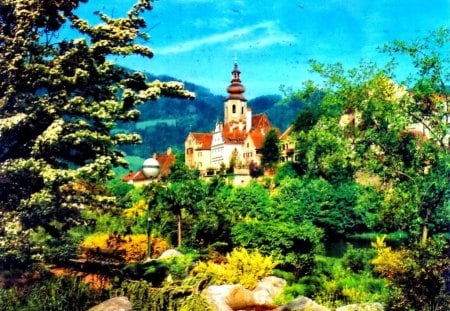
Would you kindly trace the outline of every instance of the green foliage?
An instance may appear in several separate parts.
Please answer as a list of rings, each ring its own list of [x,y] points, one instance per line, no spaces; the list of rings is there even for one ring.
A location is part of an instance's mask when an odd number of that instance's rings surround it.
[[[151,49],[137,42],[146,38],[145,29],[146,23],[140,14],[152,8],[149,0],[139,0],[124,17],[114,19],[100,12],[96,12],[101,22],[93,26],[76,15],[76,9],[82,1],[20,1],[4,0],[0,5],[0,14],[2,33],[0,37],[0,71],[2,75],[0,81],[0,164],[0,192],[1,218],[8,221],[16,217],[24,230],[42,227],[56,240],[80,221],[79,207],[107,207],[113,200],[98,189],[113,173],[112,166],[127,165],[118,149],[120,145],[141,142],[138,135],[111,131],[118,120],[129,121],[137,120],[139,113],[134,106],[161,96],[193,97],[192,93],[185,91],[182,83],[172,82],[148,81],[144,74],[125,70],[108,61],[114,56],[138,55],[149,58],[153,56]],[[65,26],[73,27],[81,36],[76,39],[59,39],[58,32]],[[55,220],[63,226],[51,225]],[[1,222],[2,230],[6,224]]]
[[[323,236],[323,230],[306,221],[298,224],[290,222],[268,221],[245,221],[237,224],[232,228],[232,236],[233,244],[241,246],[250,249],[257,249],[267,255],[272,254],[285,270],[291,270],[297,275],[308,273],[314,268],[314,255],[321,253],[323,250],[322,240]]]
[[[247,217],[259,219],[263,219],[267,217],[271,214],[270,198],[268,192],[263,186],[256,182],[252,182],[245,187],[237,187],[232,189],[229,197],[226,201],[228,208],[232,210],[236,221]]]
[[[370,264],[371,260],[375,257],[376,253],[373,249],[368,249],[354,248],[350,243],[347,249],[343,256],[342,261],[343,266],[349,269],[355,273],[359,273],[365,271],[371,271],[372,266],[371,268]]]
[[[180,309],[180,311],[213,311],[213,309],[208,301],[202,296],[198,294],[194,294],[190,296],[189,296],[184,300]]]
[[[184,306],[190,306],[195,301],[199,301],[198,309],[193,309],[191,310],[206,311],[210,311],[206,307],[204,300],[202,300],[197,296],[190,298],[193,294],[194,289],[192,284],[169,284],[159,288],[155,288],[145,281],[126,281],[121,283],[120,287],[111,291],[110,294],[111,297],[122,296],[128,297],[133,306],[133,309],[144,311],[154,311],[179,310]],[[203,310],[202,305],[205,306]]]
[[[99,294],[89,289],[88,285],[81,282],[79,278],[73,277],[48,277],[40,280],[25,291],[21,291],[0,289],[0,309],[7,311],[39,311],[44,309],[51,311],[69,310],[80,311],[85,311],[94,305],[99,303],[101,298]]]
[[[306,178],[298,179],[287,178],[282,181],[274,197],[275,207],[274,211],[279,219],[283,221],[287,221],[302,222],[304,218],[311,221],[317,226],[323,228],[328,236],[342,235],[365,229],[365,226],[362,221],[362,212],[368,213],[372,210],[360,210],[364,207],[358,204],[358,199],[363,189],[355,183],[342,183],[335,185],[323,179],[310,179]],[[372,206],[364,206],[368,209]]]
[[[277,131],[274,129],[272,129],[266,134],[261,152],[262,156],[261,159],[261,163],[263,166],[267,165],[271,167],[275,165],[275,164],[279,162],[279,153],[280,155],[279,146],[279,140]]]

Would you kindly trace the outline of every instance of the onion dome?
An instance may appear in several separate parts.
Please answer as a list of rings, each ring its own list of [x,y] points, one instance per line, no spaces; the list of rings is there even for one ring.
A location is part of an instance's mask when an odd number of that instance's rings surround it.
[[[157,177],[160,171],[160,165],[158,161],[156,159],[152,158],[148,158],[143,162],[142,171],[144,175],[148,178],[153,178]]]
[[[243,94],[245,92],[245,88],[244,87],[241,83],[240,76],[240,70],[239,70],[237,62],[235,62],[233,71],[232,72],[232,77],[231,84],[228,86],[227,91],[229,95],[227,99],[236,99],[246,101],[246,99]]]

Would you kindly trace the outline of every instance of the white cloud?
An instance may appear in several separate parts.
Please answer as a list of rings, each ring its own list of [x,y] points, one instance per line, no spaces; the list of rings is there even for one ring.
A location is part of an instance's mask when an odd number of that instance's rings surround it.
[[[234,50],[241,49],[266,47],[266,46],[283,43],[288,44],[295,41],[295,37],[280,30],[277,23],[273,21],[266,21],[249,26],[240,28],[223,33],[218,34],[214,34],[197,39],[190,40],[159,48],[160,49],[155,48],[155,52],[159,54],[172,54],[183,53],[191,51],[201,47],[223,43],[233,42],[229,49]]]

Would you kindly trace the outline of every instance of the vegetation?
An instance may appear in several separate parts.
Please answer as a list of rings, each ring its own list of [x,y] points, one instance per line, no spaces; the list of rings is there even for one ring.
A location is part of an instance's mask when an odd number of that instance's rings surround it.
[[[145,36],[142,12],[152,8],[149,1],[141,0],[122,18],[114,19],[97,12],[102,23],[93,27],[75,15],[74,11],[82,1],[6,1],[0,4],[0,50],[4,56],[0,61],[0,269],[0,310],[40,310],[43,304],[49,310],[85,310],[103,299],[117,295],[127,295],[138,310],[207,310],[208,306],[200,293],[204,286],[239,282],[251,290],[263,276],[275,274],[289,281],[279,302],[286,302],[300,295],[308,296],[330,307],[363,302],[381,302],[390,310],[446,310],[450,294],[444,289],[444,273],[449,273],[450,169],[447,80],[450,75],[447,59],[439,54],[450,42],[450,31],[442,29],[413,44],[395,42],[384,47],[385,52],[410,56],[417,71],[404,83],[396,84],[390,67],[381,68],[365,63],[347,72],[339,65],[324,65],[312,61],[312,69],[324,79],[319,86],[307,81],[300,91],[290,91],[275,105],[272,97],[261,98],[260,109],[297,107],[290,120],[294,126],[293,137],[297,143],[295,163],[278,164],[278,137],[275,131],[267,133],[262,162],[278,170],[274,177],[258,178],[257,167],[253,168],[255,179],[246,186],[232,187],[227,179],[218,176],[201,180],[197,171],[190,171],[179,157],[168,177],[138,189],[111,178],[113,166],[125,165],[119,146],[140,141],[139,136],[123,132],[126,121],[137,119],[136,105],[145,104],[150,114],[151,101],[161,96],[192,97],[179,83],[154,81],[150,82],[144,74],[123,69],[108,61],[109,56],[136,54],[151,58],[152,50],[135,42]],[[85,274],[103,273],[108,285],[100,288],[82,283],[79,278],[52,276],[50,264],[82,270]],[[66,22],[79,32],[81,39],[58,41],[56,33]],[[167,259],[147,258],[149,244],[154,258],[175,244],[181,253]],[[334,242],[350,242],[341,256],[333,258],[327,251]],[[364,240],[372,241],[372,248],[356,244]]]

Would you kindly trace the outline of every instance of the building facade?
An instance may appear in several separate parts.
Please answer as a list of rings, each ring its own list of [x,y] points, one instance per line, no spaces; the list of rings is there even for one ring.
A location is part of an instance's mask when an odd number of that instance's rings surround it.
[[[261,114],[253,115],[252,110],[247,104],[247,100],[244,95],[245,89],[240,80],[240,71],[236,62],[233,67],[231,82],[227,89],[228,95],[224,103],[224,120],[217,122],[212,132],[206,133],[190,132],[185,142],[185,162],[188,167],[192,169],[198,169],[203,172],[210,171],[216,171],[233,166],[241,167],[246,166],[253,161],[259,165],[261,162],[261,151],[265,136],[272,128],[271,124],[266,114]]]

